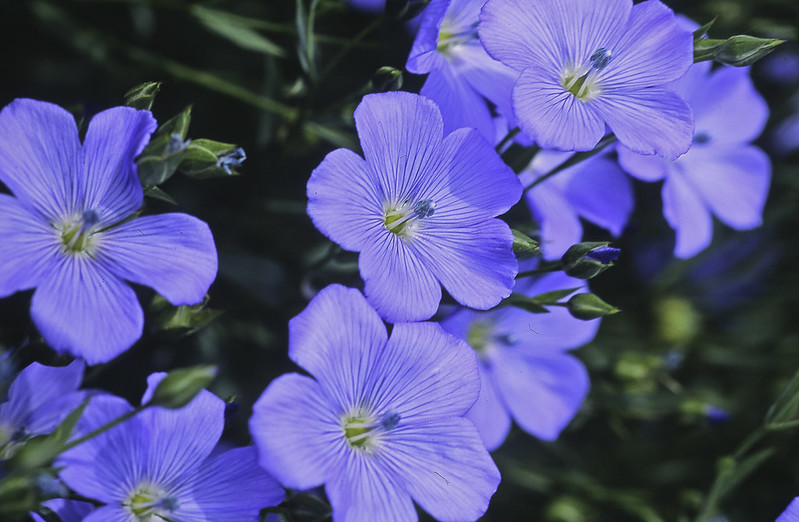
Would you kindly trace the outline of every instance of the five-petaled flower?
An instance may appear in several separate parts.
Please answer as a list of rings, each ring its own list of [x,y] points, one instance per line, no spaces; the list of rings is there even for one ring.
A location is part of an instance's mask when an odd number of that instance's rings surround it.
[[[658,0],[648,0],[633,6],[632,0],[533,0],[522,2],[515,0],[489,0],[482,10],[478,30],[480,38],[490,55],[520,72],[513,94],[513,105],[519,126],[543,147],[564,150],[591,150],[606,133],[606,124],[622,143],[641,154],[657,154],[673,159],[686,152],[691,144],[693,125],[691,110],[682,98],[663,88],[664,84],[682,76],[693,61],[692,33],[679,26],[672,11]]]
[[[307,489],[325,484],[335,521],[412,521],[417,519],[412,499],[440,521],[475,520],[484,513],[501,477],[472,423],[463,417],[476,400],[480,386],[475,354],[464,342],[450,335],[433,323],[402,323],[394,325],[390,339],[381,320],[358,291],[335,285],[323,289],[301,314],[289,321],[289,356],[314,377],[288,373],[272,382],[256,403],[250,427],[262,465],[288,488]]]
[[[554,440],[580,408],[589,388],[588,374],[581,362],[567,352],[593,339],[599,326],[600,320],[582,321],[572,317],[565,308],[553,308],[547,314],[535,314],[515,307],[504,307],[496,310],[481,312],[460,308],[443,320],[441,326],[447,331],[467,341],[478,354],[481,383],[479,398],[467,415],[476,425],[487,448],[493,450],[500,446],[509,431],[512,417],[523,430],[544,440]],[[545,292],[584,287],[586,282],[571,278],[562,273],[547,275],[535,281],[527,279],[518,282],[514,292],[531,297]],[[528,263],[530,270],[537,265]]]
[[[0,179],[14,195],[0,194],[0,297],[35,287],[30,315],[47,343],[59,352],[68,352],[94,364],[110,360],[136,342],[143,332],[143,312],[133,289],[124,280],[150,286],[175,305],[199,303],[217,274],[217,254],[211,233],[206,223],[185,214],[176,213],[130,218],[142,204],[143,194],[134,162],[157,125],[150,112],[126,107],[111,108],[96,115],[90,123],[82,146],[74,119],[66,110],[49,103],[19,98],[0,111]]]
[[[441,298],[441,283],[458,302],[473,308],[486,309],[493,307],[510,294],[517,271],[517,263],[512,251],[512,233],[505,223],[494,217],[506,211],[521,198],[521,183],[476,129],[460,129],[444,137],[442,120],[438,107],[428,99],[415,94],[396,92],[365,96],[354,116],[366,160],[346,148],[332,151],[313,172],[307,186],[308,212],[317,228],[345,249],[360,252],[359,267],[364,280],[366,297],[379,313],[391,322],[427,319],[435,313]]]
[[[254,447],[237,448],[212,454],[224,428],[225,402],[204,389],[185,408],[174,410],[152,407],[64,453],[56,462],[62,480],[74,491],[83,496],[106,503],[83,520],[87,522],[128,521],[161,521],[234,522],[256,520],[261,509],[281,502],[285,494],[279,484],[258,465]],[[86,434],[131,411],[132,407],[123,399],[109,395],[98,395],[92,398],[78,425],[76,437]],[[150,376],[142,402],[147,404],[158,384],[167,374],[159,373]]]

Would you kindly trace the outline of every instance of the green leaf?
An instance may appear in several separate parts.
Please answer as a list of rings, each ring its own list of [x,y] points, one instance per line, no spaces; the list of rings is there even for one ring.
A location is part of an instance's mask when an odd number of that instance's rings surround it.
[[[696,45],[697,41],[705,37],[710,29],[716,21],[718,17],[714,17],[711,21],[702,26],[693,32],[694,45]]]
[[[314,27],[315,11],[319,0],[310,0],[310,4],[307,12],[305,6],[305,0],[295,0],[296,4],[295,20],[298,38],[297,47],[297,53],[302,69],[309,78],[316,79],[317,75],[316,54],[316,48],[314,32]]]
[[[553,304],[570,295],[581,288],[579,287],[568,289],[551,291],[536,295],[530,300],[534,303],[542,305]]]
[[[177,201],[173,198],[167,193],[158,187],[154,186],[143,186],[144,195],[148,197],[169,203],[173,205],[177,205]]]
[[[187,106],[183,111],[166,122],[157,129],[150,142],[136,160],[140,182],[145,186],[154,186],[163,183],[173,175],[186,154],[188,143],[184,141],[188,132],[191,116],[191,106]]]
[[[286,53],[281,47],[248,26],[245,18],[236,16],[229,13],[200,6],[192,6],[189,12],[209,30],[244,49],[282,58]]]
[[[154,322],[159,329],[188,335],[202,328],[220,316],[224,311],[206,308],[210,297],[206,296],[202,303],[191,305],[173,306],[164,298],[156,293],[149,307],[156,315]]]
[[[583,320],[589,320],[617,313],[621,310],[607,303],[593,293],[581,293],[573,296],[567,303],[567,308],[573,317]]]
[[[522,294],[513,293],[506,299],[502,303],[503,306],[513,306],[529,312],[538,314],[541,313],[550,313],[549,310],[534,301],[530,298]]]
[[[192,140],[188,145],[184,156],[177,168],[182,173],[192,178],[201,179],[216,177],[225,177],[238,174],[236,169],[246,158],[244,151],[236,145],[205,139]]]
[[[524,259],[540,255],[541,251],[539,242],[531,238],[525,234],[515,229],[512,229],[513,239],[513,251],[518,259]]]
[[[179,409],[186,405],[214,379],[217,373],[216,365],[199,365],[193,367],[180,369],[172,371],[160,381],[153,393],[152,397],[146,406],[157,406],[169,409]]]
[[[767,429],[778,429],[782,426],[797,420],[797,411],[799,411],[799,369],[794,375],[791,380],[768,410],[764,420]]]
[[[31,470],[43,467],[48,464],[63,451],[65,445],[72,435],[73,431],[89,402],[92,396],[88,396],[79,406],[70,412],[52,433],[33,437],[28,440],[11,459],[11,465],[14,469],[23,470]]]
[[[721,499],[731,492],[744,480],[777,451],[773,448],[766,448],[748,457],[737,463],[730,457],[722,459],[719,463],[720,469],[718,487],[718,499]]]
[[[124,104],[127,106],[144,110],[150,110],[153,104],[155,96],[160,90],[161,84],[160,82],[145,82],[127,91],[124,96]]]

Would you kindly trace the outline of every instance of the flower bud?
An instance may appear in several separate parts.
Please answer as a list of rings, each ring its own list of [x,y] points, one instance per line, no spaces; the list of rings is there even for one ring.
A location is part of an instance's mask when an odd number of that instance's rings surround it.
[[[568,249],[561,259],[564,266],[564,271],[568,276],[584,279],[589,279],[594,277],[612,266],[620,253],[619,249],[609,246],[609,242],[585,242],[574,245]]]
[[[187,404],[215,378],[217,371],[216,365],[202,365],[172,371],[159,382],[147,406],[157,406],[169,409],[179,409]]]
[[[589,320],[617,313],[621,310],[605,302],[593,293],[581,293],[573,296],[567,303],[567,308],[573,317],[583,320]]]

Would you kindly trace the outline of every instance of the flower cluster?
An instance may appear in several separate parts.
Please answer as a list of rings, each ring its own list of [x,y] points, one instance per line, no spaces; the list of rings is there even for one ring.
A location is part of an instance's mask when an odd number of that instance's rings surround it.
[[[150,287],[173,306],[201,304],[217,274],[217,249],[205,222],[185,214],[142,215],[144,190],[136,162],[150,142],[159,143],[163,173],[184,157],[204,165],[195,175],[233,175],[247,155],[233,144],[215,152],[187,139],[176,118],[158,128],[151,111],[119,106],[93,116],[82,141],[73,115],[54,104],[17,98],[0,112],[0,180],[11,194],[0,194],[0,298],[32,289],[31,318],[47,346],[78,359],[63,368],[32,364],[17,376],[0,408],[0,460],[9,461],[39,434],[59,447],[47,463],[73,495],[47,499],[33,518],[43,520],[53,512],[64,521],[256,520],[285,499],[285,491],[324,488],[335,521],[417,521],[415,504],[440,521],[475,520],[484,515],[501,479],[490,453],[502,445],[515,422],[521,430],[548,442],[557,438],[579,411],[591,385],[586,367],[571,351],[593,340],[602,316],[619,311],[585,290],[588,280],[613,265],[621,251],[605,242],[582,243],[583,219],[620,237],[634,209],[633,180],[663,181],[663,212],[676,234],[675,256],[691,257],[711,243],[713,217],[738,230],[759,226],[772,175],[768,156],[751,143],[763,130],[769,111],[745,69],[694,63],[693,29],[658,0],[431,0],[423,12],[405,68],[427,76],[420,93],[392,92],[365,95],[352,114],[362,153],[341,147],[328,153],[310,175],[306,187],[308,217],[326,238],[359,257],[351,276],[363,291],[329,281],[289,323],[288,357],[308,374],[288,373],[270,382],[258,399],[248,425],[254,447],[218,450],[225,423],[226,403],[193,380],[174,402],[160,402],[166,373],[151,374],[140,407],[112,394],[79,391],[85,366],[108,362],[135,344],[144,332],[144,312],[130,283]],[[348,0],[359,9],[382,10],[385,1]],[[519,262],[520,242],[543,259]],[[576,292],[581,308],[563,299]],[[530,209],[512,212],[522,198]],[[273,45],[256,37],[249,45]],[[791,507],[779,520],[793,520]]]

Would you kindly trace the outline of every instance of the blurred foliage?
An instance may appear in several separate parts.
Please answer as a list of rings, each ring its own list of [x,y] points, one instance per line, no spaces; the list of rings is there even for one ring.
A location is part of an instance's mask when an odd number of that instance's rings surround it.
[[[413,37],[409,28],[395,18],[355,12],[338,0],[142,0],[0,1],[0,106],[19,96],[47,100],[69,108],[85,123],[97,111],[133,99],[163,123],[192,105],[189,138],[206,136],[243,147],[248,157],[238,176],[201,179],[167,175],[158,195],[175,200],[178,209],[209,222],[221,257],[219,275],[203,306],[172,309],[145,287],[136,289],[145,303],[151,301],[143,340],[115,361],[88,371],[86,386],[106,389],[135,402],[142,393],[148,373],[201,364],[216,365],[220,372],[210,388],[221,397],[236,396],[241,411],[230,417],[225,437],[233,443],[248,443],[247,424],[253,402],[272,379],[295,368],[287,357],[287,321],[301,311],[314,292],[331,281],[360,286],[354,255],[330,246],[305,215],[305,184],[313,168],[336,146],[358,148],[351,113],[364,93],[399,88],[417,92],[423,78],[401,73]],[[504,478],[484,520],[607,521],[773,520],[799,492],[799,437],[790,424],[797,400],[790,393],[765,416],[799,367],[799,269],[793,253],[799,234],[799,154],[774,156],[772,190],[761,229],[742,234],[716,225],[713,247],[689,261],[672,258],[673,235],[660,214],[660,186],[636,183],[636,212],[619,246],[623,252],[614,267],[591,281],[591,290],[623,311],[605,319],[596,341],[576,353],[588,366],[593,386],[584,408],[557,442],[542,442],[516,430],[494,455]],[[672,8],[702,23],[718,16],[711,33],[717,38],[740,34],[789,40],[776,53],[797,53],[799,6],[794,0],[667,1]],[[0,301],[0,346],[18,349],[0,367],[4,376],[34,360],[52,363],[56,358],[42,342],[28,318],[29,291]],[[771,152],[770,132],[799,108],[796,93],[799,77],[780,82],[769,79],[768,59],[753,66],[755,80],[773,112],[760,146]],[[144,212],[174,210],[168,202],[148,197]],[[153,86],[131,94],[127,91],[148,81],[160,83],[160,92],[152,99]],[[606,233],[588,226],[586,241],[604,241]],[[167,132],[155,153],[173,154]],[[776,412],[787,426],[774,430]],[[292,497],[295,505],[307,505],[306,497]]]

